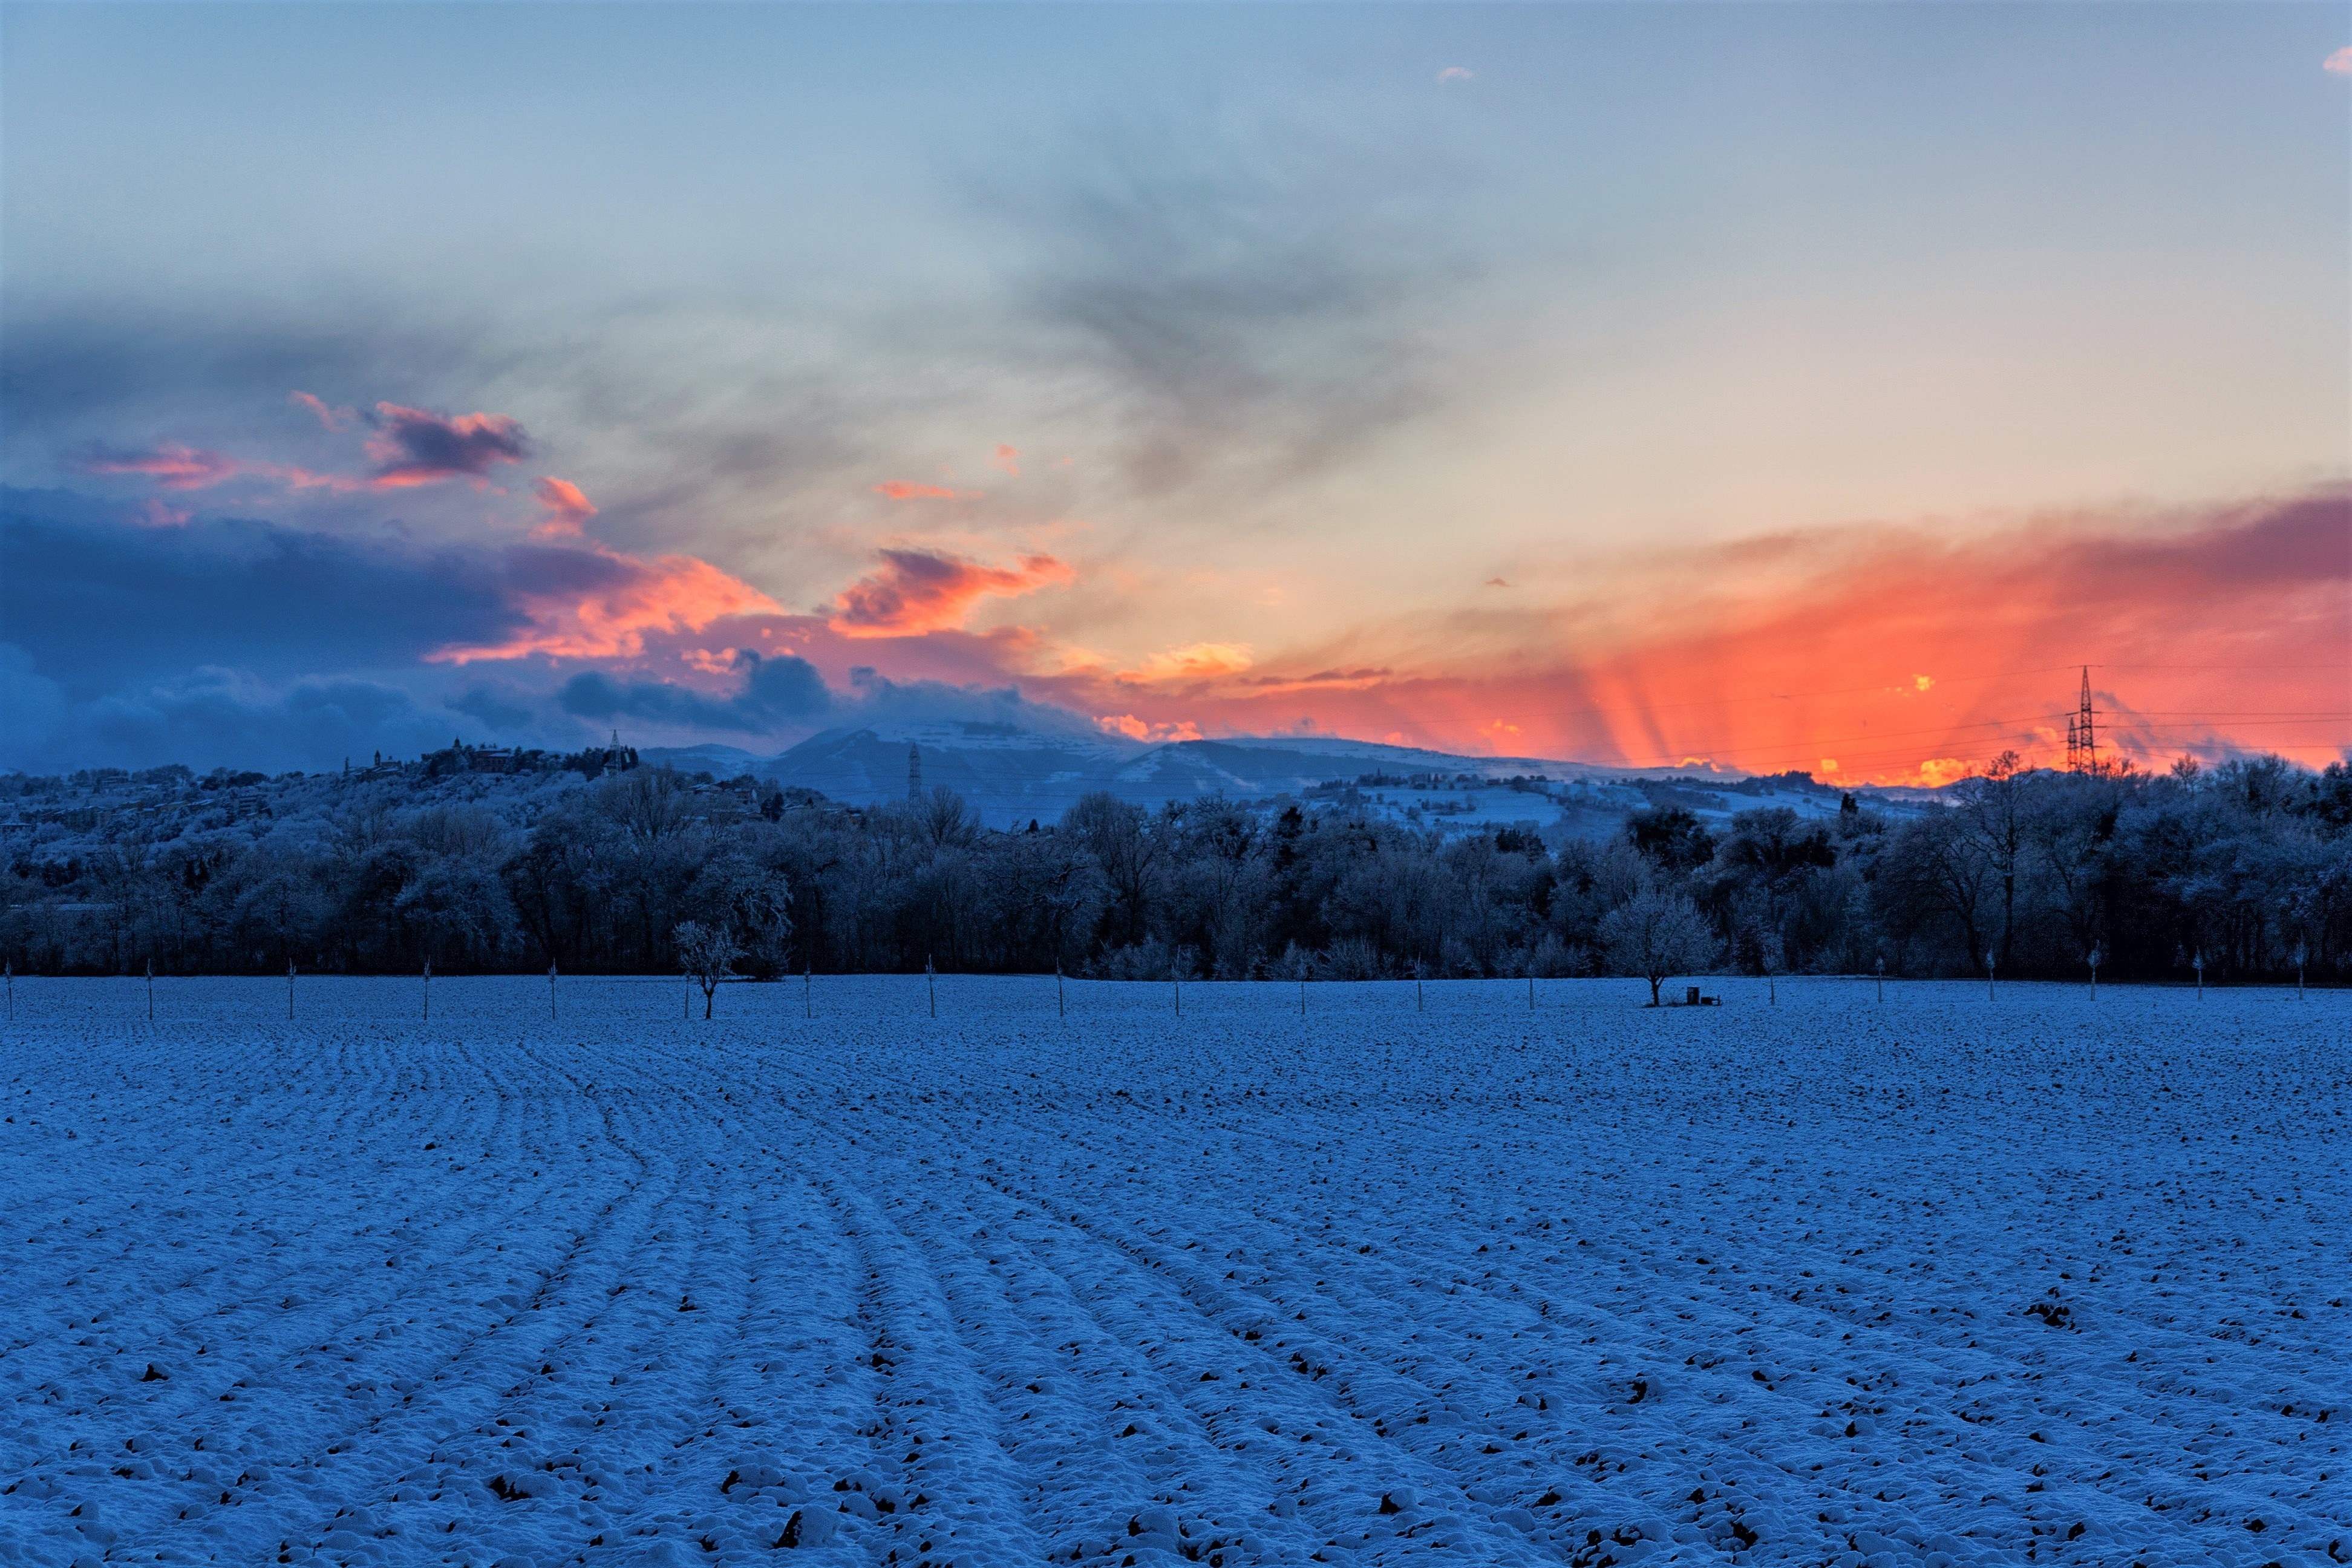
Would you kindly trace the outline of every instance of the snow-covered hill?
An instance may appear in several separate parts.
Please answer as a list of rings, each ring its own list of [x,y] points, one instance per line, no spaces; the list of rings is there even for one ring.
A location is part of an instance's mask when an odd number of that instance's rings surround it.
[[[933,722],[829,731],[770,759],[719,746],[645,752],[646,760],[725,776],[740,772],[859,805],[903,798],[908,785],[909,746],[919,749],[923,786],[948,785],[966,797],[990,826],[1017,826],[1033,817],[1050,823],[1088,792],[1102,791],[1146,807],[1218,795],[1239,801],[1344,798],[1370,815],[1425,827],[1468,831],[1523,824],[1583,837],[1604,837],[1645,805],[1680,804],[1713,825],[1760,805],[1786,805],[1804,817],[1834,816],[1845,792],[1799,777],[1758,778],[1714,769],[1634,770],[1554,759],[1475,756],[1325,737],[1240,737],[1142,744],[1114,735],[1051,732],[999,723]],[[1936,798],[1931,791],[1856,791],[1873,809],[1897,814],[1921,809]]]
[[[1218,795],[1243,801],[1345,793],[1373,814],[1429,826],[1483,826],[1584,822],[1598,831],[1646,804],[1670,798],[1709,818],[1764,805],[1786,805],[1808,816],[1834,814],[1842,791],[1800,779],[1759,780],[1712,769],[1634,770],[1554,759],[1475,756],[1328,737],[1238,737],[1142,744],[1117,735],[1036,729],[1007,723],[934,721],[829,730],[769,759],[724,746],[645,752],[646,760],[725,776],[740,772],[858,805],[904,798],[909,781],[909,747],[919,750],[923,786],[947,785],[965,796],[991,826],[1017,826],[1032,817],[1051,822],[1087,792],[1101,790],[1146,807]],[[1909,809],[1914,792],[1864,792],[1880,809]]]

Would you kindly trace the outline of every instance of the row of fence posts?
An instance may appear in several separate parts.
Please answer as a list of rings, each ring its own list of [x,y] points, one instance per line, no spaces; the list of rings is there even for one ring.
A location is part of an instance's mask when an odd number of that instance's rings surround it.
[[[925,970],[929,1016],[938,1017],[936,968],[928,957]],[[2105,954],[2095,944],[2087,956],[2091,1000],[2097,1000],[2097,971]],[[6,1018],[14,1022],[14,974],[12,960],[0,968],[0,975],[5,975]],[[2305,1001],[2307,953],[2299,946],[2294,954],[2297,966],[2296,999]],[[146,1007],[148,1022],[154,1021],[154,972],[152,959],[145,963]],[[1997,952],[1989,951],[1986,955],[1989,1002],[1997,1000]],[[558,966],[551,963],[548,973],[551,1022],[557,1019]],[[814,1019],[813,963],[804,968],[804,1018]],[[1067,1018],[1064,971],[1057,962],[1055,973],[1057,1016]],[[431,968],[428,959],[422,968],[423,1018],[429,1023]],[[297,966],[289,960],[288,971],[288,1019],[294,1020]],[[1416,1012],[1425,1012],[1424,971],[1417,964],[1414,973]],[[2205,959],[2200,950],[2192,960],[2199,1002],[2202,1001]],[[1884,1005],[1885,962],[1877,959],[1874,973],[1876,1004]],[[1174,1013],[1181,1017],[1181,974],[1171,970]],[[690,1020],[696,978],[687,975],[682,1016]],[[1299,1014],[1307,1016],[1307,979],[1299,977]],[[1528,976],[1529,1010],[1538,1011],[1536,976]],[[1768,973],[1768,1003],[1777,1005],[1776,977]]]

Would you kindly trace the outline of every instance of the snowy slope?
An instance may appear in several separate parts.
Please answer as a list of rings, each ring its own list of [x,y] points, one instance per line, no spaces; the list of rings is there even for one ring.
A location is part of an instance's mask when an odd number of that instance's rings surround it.
[[[303,980],[289,1025],[283,982],[162,982],[152,1026],[137,982],[16,981],[16,1022],[0,1034],[0,1563],[743,1563],[797,1549],[819,1563],[2315,1563],[2351,1557],[2347,997],[2044,989],[1829,983],[1731,987],[1723,1009],[1646,1011],[1627,982],[1478,984],[1318,987],[1193,986],[1070,985],[1065,1021],[1051,980],[940,980],[934,1022],[921,978],[817,981],[809,1022],[800,985],[725,988],[717,1022],[685,1021],[675,982],[563,982],[554,1023],[543,980],[436,981],[428,1025],[416,982]]]
[[[1088,791],[1103,791],[1147,807],[1216,795],[1240,800],[1302,795],[1324,784],[1370,775],[1461,774],[1498,781],[1517,774],[1609,784],[1635,777],[1633,771],[1539,759],[1477,757],[1326,737],[1243,737],[1144,745],[1116,735],[992,722],[923,722],[827,731],[772,759],[724,763],[715,771],[746,771],[782,785],[810,788],[848,804],[864,805],[903,797],[908,784],[908,747],[920,747],[924,786],[945,784],[963,795],[990,826],[1017,826],[1033,816],[1052,822]],[[1518,796],[1517,816],[1500,820],[1554,819],[1559,810],[1538,794]],[[1691,777],[1703,784],[1721,778],[1699,770],[1650,770],[1643,777]],[[1807,795],[1808,812],[1835,812],[1837,793]],[[650,760],[675,759],[679,767],[710,765],[688,752],[648,752]],[[1640,794],[1621,789],[1613,796],[1618,816],[1642,804]],[[1776,802],[1747,798],[1738,808]]]

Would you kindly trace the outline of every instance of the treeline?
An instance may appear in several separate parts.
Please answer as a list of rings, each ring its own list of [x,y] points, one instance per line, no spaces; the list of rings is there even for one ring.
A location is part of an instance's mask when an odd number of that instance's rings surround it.
[[[1713,826],[1671,805],[1636,813],[1614,837],[1553,842],[1522,830],[1440,836],[1354,815],[1202,800],[1149,812],[1105,795],[1089,795],[1053,825],[986,831],[951,792],[866,811],[768,798],[732,813],[709,803],[750,798],[641,767],[564,791],[526,825],[479,804],[404,805],[386,794],[355,790],[309,840],[220,833],[114,842],[66,866],[19,859],[0,886],[0,952],[21,972],[100,973],[321,971],[380,973],[520,971],[676,972],[680,928],[730,933],[741,972],[1025,971],[1141,978],[1638,973],[1814,973],[2080,977],[2094,950],[2111,978],[2185,977],[2200,959],[2208,980],[2341,975],[2352,959],[2352,771],[2261,759],[2100,777],[2020,770],[2010,758],[1952,790],[1950,806],[1894,820],[1853,805],[1825,820],[1767,807]]]

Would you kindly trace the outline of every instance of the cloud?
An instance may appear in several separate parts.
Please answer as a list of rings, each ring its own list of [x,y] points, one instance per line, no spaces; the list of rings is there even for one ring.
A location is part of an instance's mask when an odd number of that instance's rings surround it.
[[[730,694],[715,698],[680,683],[653,680],[621,681],[601,671],[583,671],[563,686],[560,699],[563,710],[580,717],[604,721],[625,716],[682,729],[766,733],[805,722],[828,711],[834,698],[813,664],[791,655],[764,658],[751,650],[740,650],[734,662],[744,677],[740,688]]]
[[[66,492],[0,489],[0,527],[8,569],[0,574],[0,620],[10,640],[0,659],[0,766],[150,765],[166,761],[272,767],[331,765],[343,754],[445,744],[460,717],[537,743],[562,743],[574,729],[552,687],[499,680],[434,695],[448,679],[440,668],[541,652],[576,658],[635,658],[647,638],[694,630],[732,614],[776,614],[774,602],[709,563],[681,555],[643,559],[579,543],[427,546],[398,532],[357,536],[209,515],[157,530],[114,503]],[[824,710],[824,683],[803,659],[738,652],[725,667],[738,689],[724,697],[656,697],[622,683],[619,711],[670,713],[729,731],[772,727]]]
[[[520,462],[529,447],[522,426],[508,416],[479,413],[452,416],[383,401],[373,413],[376,429],[365,443],[364,453],[376,467],[369,479],[376,489],[401,489],[457,478],[482,478],[496,465]]]
[[[1020,454],[1017,448],[1006,444],[999,444],[990,460],[991,465],[1013,477],[1019,477],[1020,469],[1018,460]]]
[[[132,514],[132,521],[143,527],[152,528],[181,527],[188,523],[194,515],[190,510],[172,507],[155,498],[148,498]]]
[[[1195,642],[1149,656],[1139,668],[1119,672],[1116,679],[1123,682],[1151,682],[1204,679],[1239,673],[1251,668],[1254,651],[1248,645],[1219,642]]]
[[[534,488],[534,496],[545,513],[545,519],[532,536],[543,539],[579,537],[584,521],[597,514],[598,510],[575,484],[552,476],[541,478]]]
[[[1485,580],[1483,585],[1489,588],[1507,589],[1512,585],[1508,581],[1498,576]]]
[[[980,492],[956,489],[934,485],[901,480],[890,480],[872,486],[874,491],[894,500],[971,499]]]
[[[836,698],[836,721],[883,726],[940,723],[982,726],[999,732],[1011,730],[1078,739],[1097,739],[1105,732],[1096,721],[1066,705],[1034,700],[1008,680],[953,682],[933,679],[893,679],[865,665],[849,669],[846,692]]]
[[[2323,69],[2331,74],[2352,77],[2352,45],[2334,51],[2323,63]]]
[[[885,549],[880,569],[856,581],[837,598],[828,625],[836,634],[852,638],[902,637],[960,627],[976,601],[986,595],[1013,596],[1075,580],[1073,569],[1050,555],[1034,553],[1011,569],[984,566],[952,555],[913,550]]]
[[[240,668],[278,680],[328,670],[409,666],[436,645],[498,640],[522,625],[501,582],[505,574],[497,555],[483,550],[429,550],[394,537],[354,537],[233,518],[202,517],[161,529],[125,518],[121,508],[57,491],[0,490],[0,522],[7,569],[0,574],[0,625],[50,677],[68,681],[78,698],[202,666]]]
[[[443,699],[443,705],[450,710],[476,718],[494,731],[510,735],[523,733],[539,716],[526,694],[488,685],[476,685],[456,696]]]
[[[725,616],[781,613],[781,606],[762,593],[698,557],[676,554],[640,558],[594,544],[581,546],[550,542],[512,546],[502,553],[501,586],[524,624],[497,641],[450,644],[425,654],[428,662],[459,664],[542,656],[557,658],[635,658],[641,655],[647,634],[698,631]]]
[[[2315,765],[2340,755],[2347,731],[2341,650],[2352,641],[2352,489],[2333,489],[2172,512],[2032,516],[2000,531],[1898,527],[1821,531],[1802,553],[1802,570],[1762,580],[1735,569],[1738,549],[1677,560],[1678,580],[1706,586],[1628,621],[1603,614],[1627,596],[1624,577],[1605,574],[1589,600],[1353,629],[1330,646],[1265,656],[1244,673],[1215,674],[1177,648],[1152,669],[1201,665],[1198,679],[1151,682],[1092,669],[1024,681],[1121,734],[1188,721],[1210,733],[1273,733],[1307,709],[1325,731],[1473,752],[1498,743],[1517,754],[1655,768],[1695,757],[1757,773],[1816,768],[1828,754],[1847,782],[1916,783],[1944,778],[2012,747],[2035,763],[2061,763],[2078,666],[2089,660],[2107,745],[2143,761],[2272,748]],[[1338,662],[1374,647],[1390,656],[1378,667]]]
[[[1455,362],[1429,325],[1456,291],[1459,227],[1449,221],[1465,185],[1459,170],[1442,167],[1437,137],[1391,136],[1355,142],[1299,124],[1151,124],[1140,118],[1091,130],[1063,161],[1066,173],[1046,188],[1009,185],[993,174],[974,178],[974,208],[1014,230],[1026,259],[1016,286],[1036,329],[1028,337],[1043,374],[1091,374],[1102,418],[1115,423],[1128,482],[1150,495],[1218,482],[1255,496],[1326,469],[1440,402],[1439,385]]]
[[[52,760],[73,761],[58,750],[70,721],[71,706],[58,683],[38,674],[32,656],[13,642],[0,642],[0,712],[7,715],[7,723],[0,728],[0,767],[37,767]]]
[[[49,770],[95,765],[149,766],[163,761],[184,762],[199,769],[226,764],[279,772],[291,767],[324,768],[379,748],[412,753],[446,742],[454,720],[449,710],[421,701],[395,685],[352,677],[306,679],[279,687],[237,669],[207,665],[126,685],[86,701],[74,701],[62,683],[38,675],[24,648],[0,643],[0,708],[10,719],[0,730],[0,767]]]
[[[314,395],[300,391],[289,393],[289,402],[310,412],[328,431],[342,431],[358,418],[356,408],[349,406],[331,407]]]
[[[166,443],[141,451],[96,454],[81,464],[86,472],[104,476],[136,475],[152,478],[162,489],[183,491],[212,487],[239,473],[243,467],[237,459],[215,451],[199,450],[182,444]]]
[[[216,451],[201,449],[177,443],[164,443],[147,448],[126,452],[101,451],[80,463],[83,471],[100,476],[141,476],[153,479],[160,488],[178,492],[212,488],[242,476],[267,479],[299,489],[322,489],[343,494],[364,488],[363,482],[352,477],[318,472],[294,466],[249,460]]]
[[[1096,723],[1106,734],[1118,734],[1137,742],[1155,744],[1200,740],[1202,735],[1197,724],[1188,721],[1171,722],[1149,722],[1130,713],[1097,717]]]
[[[1439,84],[1449,84],[1467,82],[1475,79],[1475,72],[1468,68],[1458,66],[1450,66],[1438,70],[1435,79]]]

